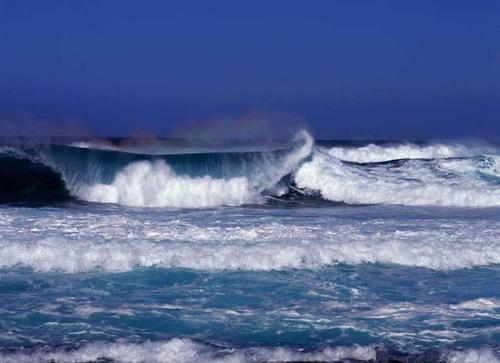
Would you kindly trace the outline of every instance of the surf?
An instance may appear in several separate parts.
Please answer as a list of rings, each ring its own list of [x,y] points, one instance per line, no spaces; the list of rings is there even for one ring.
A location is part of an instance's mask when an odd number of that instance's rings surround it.
[[[434,144],[401,143],[377,144],[371,143],[355,146],[334,145],[330,147],[316,143],[309,133],[301,131],[289,142],[271,150],[191,152],[185,148],[179,153],[161,153],[157,146],[154,153],[146,153],[147,147],[140,150],[115,146],[85,143],[3,146],[0,150],[0,202],[33,201],[57,202],[62,201],[74,201],[115,204],[130,207],[153,208],[207,208],[224,206],[267,205],[321,206],[325,203],[356,205],[364,204],[426,205],[453,207],[500,207],[500,152],[494,145],[446,143]]]

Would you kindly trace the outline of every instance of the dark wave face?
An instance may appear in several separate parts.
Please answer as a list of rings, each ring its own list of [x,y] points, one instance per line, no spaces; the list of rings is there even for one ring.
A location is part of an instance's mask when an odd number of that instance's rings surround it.
[[[4,202],[15,202],[24,201],[28,202],[45,201],[55,201],[66,200],[71,198],[61,174],[48,166],[41,163],[34,162],[30,160],[6,156],[0,156],[0,200]]]
[[[10,201],[18,199],[49,200],[58,200],[71,197],[82,201],[112,203],[144,207],[210,207],[222,205],[236,205],[262,203],[281,179],[289,174],[311,153],[312,141],[308,135],[303,133],[286,148],[272,151],[165,154],[147,154],[114,149],[106,149],[60,145],[47,145],[6,147],[1,153],[4,165],[0,167],[8,174],[15,168],[16,172],[10,178],[11,182],[5,184],[3,201]],[[22,178],[23,183],[15,182]]]
[[[500,206],[500,155],[498,147],[486,145],[387,143],[375,144],[345,145],[321,143],[317,146],[306,132],[300,132],[293,141],[276,150],[190,153],[183,149],[180,154],[172,154],[171,147],[162,154],[162,148],[156,145],[153,153],[151,147],[125,148],[79,143],[68,145],[11,146],[0,149],[0,202],[79,200],[89,202],[109,203],[137,207],[203,208],[227,205],[234,206],[249,204],[322,206],[329,203],[358,205],[373,204],[431,205],[474,207]]]

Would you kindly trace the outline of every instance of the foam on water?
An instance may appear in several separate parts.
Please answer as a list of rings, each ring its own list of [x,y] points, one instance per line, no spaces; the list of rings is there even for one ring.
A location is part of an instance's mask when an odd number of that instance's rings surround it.
[[[475,207],[488,207],[500,205],[500,189],[496,182],[491,183],[482,179],[476,173],[478,166],[470,167],[471,160],[455,161],[435,161],[431,164],[420,160],[408,160],[403,166],[393,165],[378,165],[370,168],[346,164],[337,159],[323,153],[316,153],[310,161],[302,164],[294,174],[294,180],[299,188],[319,192],[324,199],[352,204],[374,204],[429,205]],[[483,167],[494,176],[496,168],[496,159],[489,159],[489,165]]]
[[[305,132],[301,132],[296,135],[295,142],[299,144],[287,155],[282,160],[265,163],[259,175],[248,177],[244,176],[229,178],[214,178],[208,175],[201,177],[192,177],[185,175],[178,175],[163,160],[149,161],[138,161],[128,165],[118,173],[110,184],[97,183],[90,185],[78,186],[73,188],[80,199],[93,202],[112,203],[137,207],[163,207],[202,208],[226,205],[235,206],[251,203],[257,203],[262,201],[261,192],[266,189],[274,187],[283,177],[293,171],[303,159],[311,153],[313,141],[310,135]]]
[[[1,151],[3,175],[12,186],[27,178],[22,194],[30,200],[30,192],[40,181],[37,176],[56,178],[68,192],[59,204],[52,202],[24,209],[20,203],[0,205],[0,281],[2,290],[0,348],[0,362],[79,362],[84,361],[175,362],[336,361],[389,361],[388,355],[423,361],[456,362],[499,362],[497,339],[500,302],[495,290],[500,264],[499,232],[500,180],[499,156],[489,149],[441,144],[424,146],[413,144],[324,149],[315,145],[308,133],[300,133],[294,143],[279,151],[230,154],[161,155],[126,153],[121,150],[99,150],[50,145],[39,150]],[[319,198],[356,204],[402,204],[406,207],[388,205],[348,207],[323,202]],[[74,199],[112,204],[83,203]],[[241,208],[211,208],[229,205]],[[265,206],[252,205],[270,200]]]
[[[491,349],[484,348],[486,349],[469,349],[462,351],[453,351],[443,354],[443,359],[450,363],[500,363],[500,356]]]
[[[494,148],[487,146],[477,146],[454,144],[419,145],[410,143],[395,145],[384,145],[386,146],[371,144],[360,147],[333,147],[328,152],[331,156],[341,160],[361,163],[380,162],[403,159],[428,159],[477,156],[487,153],[494,152]]]
[[[378,349],[383,353],[383,348],[372,346],[329,347],[315,351],[305,351],[284,347],[267,348],[263,347],[233,349],[206,345],[189,339],[174,338],[169,341],[136,343],[121,341],[113,343],[96,342],[85,345],[77,349],[67,348],[49,349],[45,348],[13,352],[0,353],[0,360],[5,363],[35,363],[64,362],[68,363],[87,362],[94,362],[106,360],[125,363],[152,363],[159,362],[196,363],[200,362],[227,363],[276,362],[332,362],[349,361],[372,362],[379,361]],[[438,360],[443,363],[500,363],[500,358],[493,349],[484,348],[482,349],[454,350],[444,350]],[[387,361],[380,356],[382,360]]]
[[[500,206],[500,158],[496,147],[453,144],[420,145],[414,144],[370,145],[359,147],[335,147],[327,150],[320,146],[314,146],[314,140],[306,131],[300,131],[286,149],[265,152],[239,153],[223,156],[223,152],[197,155],[163,155],[127,153],[120,150],[103,150],[56,146],[52,148],[3,148],[0,153],[17,158],[25,158],[53,169],[50,180],[60,178],[61,194],[89,201],[139,207],[206,208],[226,205],[233,206],[264,202],[270,197],[291,198],[300,197],[301,192],[336,202],[352,204],[380,204],[457,206],[470,207]],[[37,175],[24,169],[19,161],[20,172],[7,185],[14,190],[16,185],[23,185],[18,194],[29,200],[30,192],[39,184],[37,178],[51,170],[39,169]],[[3,179],[8,179],[14,160],[4,160],[5,168]],[[18,180],[24,176],[31,180]]]
[[[0,353],[1,362],[10,363],[37,362],[41,363],[56,362],[91,362],[106,359],[124,363],[169,362],[188,363],[209,362],[232,363],[259,362],[285,362],[300,361],[307,362],[330,361],[338,361],[344,359],[355,359],[367,361],[375,359],[376,353],[374,347],[366,347],[356,346],[348,347],[328,348],[315,352],[303,352],[286,348],[261,348],[231,349],[216,348],[198,343],[188,339],[179,339],[175,338],[164,342],[147,342],[140,344],[126,342],[106,343],[93,343],[76,350],[67,350],[59,349],[47,352],[42,351],[10,353]]]
[[[459,309],[482,310],[486,311],[491,310],[500,309],[500,299],[492,298],[479,298],[477,299],[464,301],[456,305],[455,308]]]
[[[169,243],[157,244],[150,242],[139,242],[134,243],[112,242],[101,244],[90,244],[86,242],[72,242],[62,239],[45,239],[31,244],[11,243],[0,247],[0,268],[11,268],[18,265],[30,267],[39,271],[47,271],[80,272],[96,270],[117,271],[128,271],[138,267],[177,267],[204,270],[240,269],[261,271],[296,268],[317,268],[338,263],[356,264],[369,263],[395,264],[445,270],[500,264],[500,253],[497,247],[468,246],[466,254],[457,254],[454,244],[444,245],[429,243],[422,245],[420,250],[401,241],[354,242],[317,242],[309,241],[284,244],[278,243],[263,243],[231,246],[214,243],[201,245],[181,243]]]
[[[124,213],[60,215],[56,218],[51,216],[29,218],[10,211],[1,213],[2,220],[10,221],[0,233],[0,268],[27,266],[39,271],[79,272],[96,270],[117,271],[128,271],[138,267],[181,267],[202,270],[259,270],[317,268],[337,263],[357,264],[366,263],[395,264],[445,270],[500,264],[500,250],[498,246],[498,223],[491,221],[469,221],[466,228],[461,220],[443,225],[439,222],[425,221],[425,229],[418,221],[394,227],[392,219],[367,222],[330,218],[324,219],[319,216],[312,225],[309,219],[285,221],[257,221],[232,214],[222,217],[227,222],[204,220],[207,216],[201,210],[192,216],[194,222],[160,213],[150,217]]]
[[[238,205],[258,201],[258,197],[246,178],[240,177],[228,179],[215,179],[208,176],[197,178],[176,175],[166,163],[160,160],[155,162],[145,161],[136,162],[129,165],[117,175],[112,183],[108,185],[99,183],[82,188],[78,193],[79,197],[86,201],[106,203],[114,203],[128,206],[141,207],[170,207],[199,208],[226,205]]]

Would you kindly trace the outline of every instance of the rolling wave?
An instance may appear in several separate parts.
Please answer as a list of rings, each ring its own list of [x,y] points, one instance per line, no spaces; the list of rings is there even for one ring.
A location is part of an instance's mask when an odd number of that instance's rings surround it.
[[[451,144],[420,145],[407,143],[384,145],[371,144],[358,147],[335,146],[328,149],[315,145],[311,136],[306,131],[300,131],[289,146],[275,151],[187,153],[165,155],[125,152],[116,149],[58,145],[4,147],[0,152],[0,200],[4,202],[27,201],[80,200],[90,202],[109,203],[137,207],[200,208],[252,204],[297,202],[309,205],[327,201],[354,204],[434,205],[468,207],[489,207],[500,206],[500,154],[497,147]]]
[[[273,362],[374,362],[403,361],[413,361],[449,363],[473,363],[488,362],[495,363],[500,362],[498,352],[490,348],[461,350],[457,349],[444,349],[422,353],[404,354],[379,346],[370,345],[364,346],[354,345],[350,346],[328,347],[316,350],[295,349],[290,347],[262,347],[236,348],[206,344],[185,338],[174,338],[166,341],[135,343],[126,341],[89,343],[79,347],[64,346],[55,348],[42,346],[38,348],[4,352],[0,351],[0,359],[6,363],[37,362],[41,363],[56,362],[138,362],[162,362],[173,361],[183,363],[210,362],[227,363]]]
[[[63,200],[71,197],[68,191],[60,173],[44,164],[27,159],[23,159],[13,156],[4,154],[0,154],[0,201],[14,202],[21,200],[33,201],[38,200]]]
[[[495,147],[487,145],[463,145],[455,143],[451,144],[441,144],[421,145],[413,143],[407,143],[392,145],[377,145],[372,143],[367,145],[355,148],[353,147],[334,147],[327,151],[332,157],[346,161],[361,163],[369,163],[380,162],[403,159],[435,159],[479,156],[495,152]]]
[[[238,241],[233,244],[207,243],[197,244],[188,244],[184,242],[114,241],[92,244],[87,241],[73,241],[63,238],[45,238],[29,244],[21,242],[0,243],[0,268],[14,268],[21,265],[42,272],[56,271],[74,273],[95,271],[126,272],[138,267],[147,268],[183,268],[207,271],[236,270],[251,271],[263,271],[297,269],[316,269],[341,263],[352,265],[371,263],[393,264],[410,267],[419,267],[444,271],[500,264],[500,254],[494,240],[475,245],[467,241],[461,248],[465,254],[456,254],[457,245],[448,239],[442,239],[437,242],[429,241],[429,236],[422,235],[422,244],[417,250],[412,236],[393,234],[381,237],[375,236],[373,243],[361,241],[363,235],[355,234],[342,240],[335,239],[315,241],[270,242]]]
[[[467,207],[492,207],[500,205],[500,159],[496,157],[484,157],[453,159],[412,160],[408,159],[383,163],[356,165],[346,163],[321,153],[317,153],[313,156],[312,160],[304,163],[294,174],[294,180],[297,186],[303,190],[316,191],[325,199],[353,204],[431,205]]]
[[[358,265],[368,263],[416,267],[445,271],[500,264],[499,234],[500,222],[490,218],[473,220],[468,213],[447,222],[425,218],[412,221],[403,216],[403,222],[394,223],[394,219],[365,219],[356,211],[337,211],[333,214],[324,215],[325,211],[296,211],[301,217],[279,221],[250,216],[243,218],[237,210],[212,211],[203,210],[192,213],[153,211],[149,213],[137,213],[133,210],[109,210],[105,207],[105,213],[51,214],[42,217],[38,211],[27,216],[24,208],[6,209],[0,210],[0,269],[10,269],[22,266],[44,272],[54,271],[73,273],[96,271],[125,272],[140,268],[184,268],[206,271],[229,270],[262,271],[298,269],[318,269],[339,264]],[[492,217],[495,211],[484,211]]]
[[[79,349],[74,349],[34,350],[30,352],[22,352],[0,353],[0,359],[5,363],[14,362],[99,362],[103,361],[122,362],[178,362],[185,363],[208,362],[231,363],[259,362],[286,362],[301,361],[305,362],[332,361],[338,361],[346,359],[355,359],[359,361],[373,361],[376,357],[375,347],[369,346],[364,347],[360,346],[327,348],[318,351],[304,352],[285,347],[267,348],[261,347],[241,349],[229,349],[201,343],[188,339],[173,338],[167,341],[155,342],[133,343],[122,341],[111,343],[97,343],[89,344]]]

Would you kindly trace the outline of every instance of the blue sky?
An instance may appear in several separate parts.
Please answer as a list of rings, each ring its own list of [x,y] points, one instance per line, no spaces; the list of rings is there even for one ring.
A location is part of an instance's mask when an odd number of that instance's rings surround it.
[[[500,1],[357,1],[120,1],[0,1],[0,116],[4,120],[26,118],[48,122],[76,120],[98,135],[125,135],[138,130],[164,136],[176,134],[187,126],[196,132],[197,123],[208,124],[217,120],[237,120],[252,118],[279,119],[280,129],[289,121],[307,126],[318,138],[403,138],[418,139],[456,137],[500,138]]]

